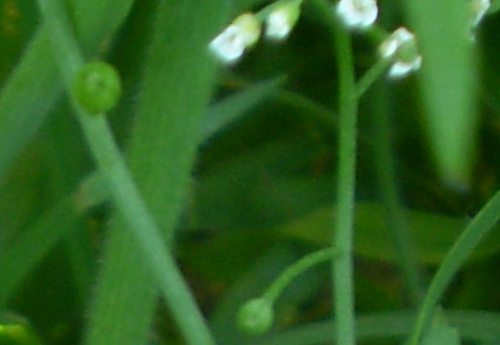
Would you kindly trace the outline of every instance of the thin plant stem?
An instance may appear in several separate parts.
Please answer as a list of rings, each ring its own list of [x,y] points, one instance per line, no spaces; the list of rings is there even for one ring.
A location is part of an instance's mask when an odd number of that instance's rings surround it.
[[[458,271],[472,251],[500,219],[500,191],[498,191],[473,219],[455,242],[440,266],[432,281],[420,308],[414,328],[408,340],[407,345],[418,345],[421,338],[426,328],[429,323],[438,302],[448,286],[453,277]]]
[[[341,24],[337,23],[334,30],[335,45],[338,68],[339,92],[339,131],[337,197],[337,215],[332,232],[332,246],[338,250],[338,254],[332,262],[333,266],[333,279],[334,287],[333,292],[335,317],[337,321],[336,326],[336,335],[339,345],[355,345],[355,337],[354,298],[353,269],[353,232],[356,165],[357,137],[357,93],[351,44],[351,39],[348,32]]]
[[[124,218],[142,250],[145,259],[176,321],[188,344],[195,345],[210,345],[215,344],[206,323],[176,265],[173,257],[168,249],[154,220],[146,206],[124,162],[103,114],[94,115],[88,113],[77,104],[73,102],[77,116],[94,157],[103,176],[108,182],[114,203]],[[53,45],[53,51],[59,63],[66,85],[70,90],[75,74],[84,66],[84,61],[80,53],[65,11],[59,0],[38,0],[39,7],[52,35]]]
[[[359,100],[366,92],[380,77],[385,71],[390,64],[391,63],[390,59],[384,59],[380,58],[360,79],[357,83],[357,96]]]
[[[285,270],[272,284],[266,291],[263,296],[274,303],[286,286],[287,286],[298,276],[308,269],[317,264],[325,261],[330,260],[336,256],[336,250],[333,248],[327,248],[325,249],[319,250],[307,255],[300,259]]]

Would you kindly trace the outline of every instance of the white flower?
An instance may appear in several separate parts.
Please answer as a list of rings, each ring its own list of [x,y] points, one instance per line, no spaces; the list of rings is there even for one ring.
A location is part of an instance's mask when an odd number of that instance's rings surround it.
[[[336,11],[339,16],[344,23],[349,27],[355,29],[362,29],[367,28],[373,24],[377,18],[378,14],[378,9],[377,5],[376,0],[341,0],[336,7]]]
[[[396,30],[380,45],[379,49],[380,55],[384,58],[392,58],[396,54],[398,50],[402,45],[403,43],[415,40],[414,34],[410,32],[404,27],[401,27]]]
[[[209,46],[211,50],[222,62],[227,63],[231,63],[237,61],[243,54],[246,46],[242,37],[241,30],[233,25],[230,25],[221,33],[215,38],[211,42]]]
[[[265,35],[268,39],[277,41],[285,39],[287,37],[299,18],[300,12],[300,5],[301,1],[289,1],[291,2],[284,3],[273,8],[271,12],[266,19],[266,28]]]
[[[400,78],[405,76],[414,71],[418,70],[421,66],[422,62],[422,58],[418,52],[415,35],[403,27],[400,27],[391,34],[379,47],[379,52],[382,58],[393,60],[393,63],[388,72],[389,76],[393,78]]]
[[[390,68],[388,73],[389,77],[395,78],[395,79],[404,77],[412,72],[417,70],[420,69],[422,62],[422,57],[418,55],[415,59],[410,62],[406,62],[399,60],[394,63]]]
[[[231,25],[230,25],[211,41],[209,45],[210,50],[215,54],[215,56],[223,62],[228,64],[236,62],[243,54],[246,49],[256,43],[260,36],[260,23],[256,17],[250,13],[246,13],[236,18]]]
[[[471,9],[472,15],[471,22],[473,27],[476,27],[480,22],[488,10],[490,8],[491,4],[490,0],[471,0]]]

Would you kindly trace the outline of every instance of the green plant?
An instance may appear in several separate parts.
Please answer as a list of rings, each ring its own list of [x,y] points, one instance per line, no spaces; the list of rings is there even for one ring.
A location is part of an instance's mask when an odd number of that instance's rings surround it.
[[[0,79],[3,83],[0,99],[0,342],[20,344],[180,344],[201,345],[334,343],[344,345],[403,342],[407,345],[459,344],[462,340],[481,345],[494,343],[500,335],[498,279],[500,196],[498,190],[499,163],[491,152],[498,143],[498,48],[493,34],[498,27],[498,3],[484,0],[457,1],[293,0],[261,1],[112,1],[40,0],[34,3],[0,0]],[[328,261],[330,269],[317,265]]]

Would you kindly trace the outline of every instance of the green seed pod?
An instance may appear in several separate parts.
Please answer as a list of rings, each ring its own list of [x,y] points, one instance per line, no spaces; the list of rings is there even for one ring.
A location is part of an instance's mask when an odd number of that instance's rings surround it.
[[[119,100],[122,91],[120,77],[118,73],[114,67],[107,63],[99,61],[87,63],[76,75],[73,85],[73,94],[79,105],[89,113],[94,114],[107,112],[113,108]]]
[[[256,298],[246,302],[241,308],[238,315],[238,325],[241,330],[249,334],[256,335],[264,334],[272,325],[274,320],[274,311],[272,303],[268,298]]]

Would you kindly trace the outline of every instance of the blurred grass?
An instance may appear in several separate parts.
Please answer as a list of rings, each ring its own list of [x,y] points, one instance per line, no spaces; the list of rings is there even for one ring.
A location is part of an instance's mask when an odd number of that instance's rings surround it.
[[[47,32],[43,27],[37,30],[18,64],[3,87],[0,97],[0,183],[4,180],[10,166],[20,152],[30,141],[44,121],[62,90],[62,81],[58,78],[54,78],[58,73],[47,37]],[[93,10],[98,9],[104,4],[100,1],[85,2],[84,7],[80,1],[75,1],[76,6],[74,18],[76,27],[81,36],[82,44],[87,54],[94,57],[103,40],[109,39],[125,18],[133,1],[128,1],[107,2],[100,13]],[[94,25],[92,21],[99,23],[105,22],[107,25]],[[13,6],[17,6],[17,2],[10,2]],[[30,101],[23,101],[26,97]]]
[[[242,299],[260,292],[260,287],[299,255],[328,244],[328,215],[334,207],[331,186],[336,174],[336,115],[329,110],[336,101],[336,60],[325,33],[325,18],[307,3],[297,28],[285,44],[259,43],[234,69],[217,71],[203,50],[207,41],[229,20],[228,16],[193,38],[195,17],[214,13],[215,9],[192,11],[187,3],[172,5],[180,12],[162,24],[154,13],[155,1],[128,2],[66,1],[87,57],[108,56],[119,68],[125,80],[125,96],[110,121],[149,204],[166,229],[173,248],[205,314],[210,317],[219,340],[229,344],[242,337],[233,332],[232,316]],[[3,307],[20,312],[29,321],[44,344],[81,344],[88,329],[97,330],[111,342],[181,344],[171,320],[160,311],[153,325],[158,297],[129,237],[124,237],[112,203],[92,193],[84,213],[76,210],[69,198],[94,169],[65,101],[60,100],[61,84],[34,7],[29,1],[0,0],[0,81],[0,279],[0,300]],[[384,163],[375,164],[374,147],[381,144],[372,126],[382,110],[391,121],[387,135],[391,135],[400,205],[395,212],[406,218],[427,280],[465,225],[500,185],[500,164],[495,149],[498,145],[500,100],[496,91],[500,86],[497,1],[477,33],[476,44],[463,40],[463,8],[454,2],[412,2],[418,9],[381,1],[381,10],[391,7],[391,23],[401,22],[418,33],[425,66],[418,77],[388,85],[393,95],[388,101],[377,93],[369,93],[360,110],[360,130],[356,256],[357,307],[364,311],[383,311],[408,305],[399,271],[385,206],[376,177]],[[443,303],[450,308],[499,311],[500,303],[496,293],[499,254],[498,228],[480,245],[452,283]],[[277,345],[289,342],[279,335],[287,328],[329,316],[328,272],[319,269],[303,280],[282,300],[274,333]],[[497,335],[482,311],[458,315],[452,310],[449,320],[471,337],[491,342]],[[354,38],[357,75],[361,75],[375,62],[374,43],[357,33]],[[373,328],[388,333],[397,318],[404,321],[399,336],[410,330],[410,314],[394,315],[388,320],[381,317]],[[151,27],[165,28],[154,64],[149,50],[152,46]],[[233,15],[264,2],[252,1],[232,2]],[[214,134],[208,140],[192,139],[204,125]],[[168,193],[182,195],[183,202],[166,203]],[[102,293],[106,284],[118,284],[118,289]],[[181,154],[180,146],[191,138],[188,150]],[[184,177],[171,188],[174,173]],[[322,334],[328,338],[331,324],[326,325]],[[107,282],[102,279],[112,271],[115,276]],[[209,93],[216,90],[210,103]]]
[[[161,15],[157,18],[144,72],[144,87],[128,146],[130,168],[145,201],[162,230],[167,242],[172,243],[174,236],[174,229],[189,181],[189,176],[199,138],[200,123],[213,83],[215,64],[207,56],[206,46],[225,16],[227,7],[224,1],[197,6],[192,2],[186,1],[179,3],[166,3],[158,5],[158,10]],[[117,343],[124,344],[138,344],[146,342],[158,296],[148,269],[144,268],[132,237],[122,229],[125,225],[122,219],[114,219],[101,273],[88,334],[87,344]],[[140,299],[130,298],[130,290],[140,296]]]
[[[417,35],[419,47],[424,60],[421,74],[424,122],[429,138],[429,146],[434,156],[437,170],[444,182],[457,189],[468,189],[471,181],[472,168],[475,158],[477,134],[477,58],[471,38],[470,19],[472,15],[469,3],[450,0],[437,1],[429,0],[407,2],[407,16]]]

